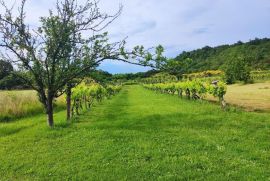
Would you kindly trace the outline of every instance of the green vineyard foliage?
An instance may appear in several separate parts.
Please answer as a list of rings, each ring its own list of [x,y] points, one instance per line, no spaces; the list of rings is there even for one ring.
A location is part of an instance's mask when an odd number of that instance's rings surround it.
[[[111,85],[103,86],[97,83],[85,84],[87,83],[83,82],[80,84],[72,89],[71,99],[72,103],[71,113],[74,115],[76,114],[79,115],[80,111],[84,109],[90,109],[95,101],[100,102],[104,99],[106,98],[110,98],[121,90],[121,86],[117,85]]]
[[[179,97],[183,97],[184,93],[188,99],[200,99],[204,98],[206,94],[209,94],[213,96],[218,98],[220,103],[223,108],[226,106],[224,98],[225,95],[227,90],[227,87],[225,83],[221,81],[212,82],[212,83],[201,81],[203,80],[196,79],[195,80],[189,81],[180,82],[172,83],[167,83],[147,84],[143,84],[144,87],[151,90],[158,92],[170,94],[174,94],[173,95],[177,93]]]

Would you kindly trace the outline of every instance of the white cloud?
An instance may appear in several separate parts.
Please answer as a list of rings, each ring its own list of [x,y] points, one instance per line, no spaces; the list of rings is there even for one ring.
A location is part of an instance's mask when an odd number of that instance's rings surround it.
[[[104,12],[113,13],[118,10],[119,4],[123,4],[124,8],[120,17],[107,28],[111,36],[112,40],[118,40],[128,36],[128,47],[142,44],[146,47],[151,47],[155,45],[161,44],[166,48],[166,55],[171,57],[175,56],[184,50],[189,50],[201,47],[207,45],[213,46],[222,44],[233,43],[239,40],[247,41],[256,37],[270,37],[270,33],[269,29],[270,25],[270,0],[203,0],[168,0],[164,1],[158,0],[101,0],[101,8]],[[37,23],[39,17],[47,14],[49,8],[53,10],[53,5],[57,0],[28,0],[27,9],[28,21],[33,24]],[[111,72],[116,72],[125,69],[128,71],[143,70],[135,66],[124,64],[112,64],[108,62],[100,66]],[[82,0],[77,0],[80,2],[85,2]]]

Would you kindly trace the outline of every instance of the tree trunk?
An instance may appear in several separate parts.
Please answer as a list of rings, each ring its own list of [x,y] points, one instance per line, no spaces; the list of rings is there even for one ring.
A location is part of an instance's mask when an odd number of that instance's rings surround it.
[[[224,111],[226,107],[226,100],[225,102],[224,97],[220,97],[219,99],[220,105],[221,103],[221,107]]]
[[[186,89],[186,95],[189,100],[190,98],[190,90],[188,89]]]
[[[73,100],[73,104],[71,108],[71,116],[72,118],[75,114],[75,108],[76,104],[75,100]]]
[[[182,89],[179,89],[178,92],[178,96],[182,98]]]
[[[47,108],[47,120],[48,126],[52,128],[54,126],[53,113],[53,98],[49,96],[48,95]]]
[[[67,108],[66,112],[67,110],[66,114],[66,118],[69,123],[71,116],[71,87],[69,86],[67,86],[66,95],[66,110]]]
[[[84,99],[85,109],[89,108],[87,106],[87,98],[88,97],[84,96]]]
[[[79,110],[80,102],[77,98],[75,101],[75,106],[76,114],[79,115]]]

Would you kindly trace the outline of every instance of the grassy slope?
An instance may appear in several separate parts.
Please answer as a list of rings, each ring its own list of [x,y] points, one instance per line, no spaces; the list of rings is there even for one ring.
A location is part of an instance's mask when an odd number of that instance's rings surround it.
[[[63,121],[65,112],[56,113],[57,124],[55,130],[49,130],[46,126],[44,116],[38,116],[12,123],[0,124],[0,174],[3,180],[8,179],[20,180],[25,179],[56,179],[60,180],[67,179],[116,180],[123,179],[136,180],[144,178],[145,180],[170,179],[199,179],[226,180],[233,179],[237,180],[256,179],[266,180],[270,178],[270,172],[269,168],[270,162],[270,115],[265,113],[247,113],[238,111],[222,112],[218,106],[203,102],[193,102],[181,100],[174,96],[166,95],[156,95],[155,93],[137,86],[125,87],[119,95],[96,106],[89,112],[79,118],[76,123],[66,127]]]

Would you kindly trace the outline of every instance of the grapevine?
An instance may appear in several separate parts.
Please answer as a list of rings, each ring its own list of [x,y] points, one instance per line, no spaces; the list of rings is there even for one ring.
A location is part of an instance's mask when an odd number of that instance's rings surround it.
[[[220,81],[211,83],[203,82],[202,80],[196,79],[195,80],[182,82],[170,83],[147,84],[143,84],[144,87],[151,90],[158,92],[169,94],[173,94],[177,93],[179,97],[183,98],[183,93],[185,93],[185,96],[189,99],[193,99],[195,100],[204,98],[206,94],[208,94],[212,95],[218,99],[223,109],[227,105],[224,99],[227,89],[227,87],[225,83]]]
[[[121,90],[121,86],[117,86],[113,85],[103,86],[97,83],[85,84],[87,83],[83,82],[80,84],[72,89],[71,99],[72,103],[71,110],[72,116],[77,115],[79,115],[82,110],[85,109],[90,109],[94,103],[96,100],[96,102],[100,102],[104,99],[106,98],[110,98]]]

